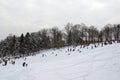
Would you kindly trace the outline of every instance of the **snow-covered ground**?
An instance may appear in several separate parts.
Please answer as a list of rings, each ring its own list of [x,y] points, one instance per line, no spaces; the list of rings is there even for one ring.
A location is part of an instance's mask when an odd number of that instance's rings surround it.
[[[35,56],[28,56],[26,62],[28,63],[28,67],[22,67],[22,63],[24,62],[24,59],[21,58],[21,59],[16,60],[16,64],[14,65],[9,64],[6,66],[2,66],[2,64],[0,64],[0,80],[120,80],[120,44],[115,43],[115,44],[103,46],[104,47],[99,47],[91,49],[91,46],[88,47],[88,50],[86,46],[84,49],[81,49],[80,48],[81,52],[77,50],[81,47],[78,46],[75,50],[76,51],[68,52],[67,51],[68,47],[56,50],[49,50],[41,52],[42,53]],[[44,54],[47,56],[43,57],[42,58],[42,54]],[[57,57],[56,55],[57,53]],[[69,54],[71,55],[68,55]]]

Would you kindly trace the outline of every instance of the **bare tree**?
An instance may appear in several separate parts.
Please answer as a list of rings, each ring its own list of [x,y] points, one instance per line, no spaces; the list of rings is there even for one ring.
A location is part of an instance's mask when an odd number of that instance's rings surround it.
[[[73,41],[72,40],[72,33],[71,29],[73,25],[74,24],[68,23],[67,24],[65,27],[65,32],[67,45],[72,45]]]
[[[107,24],[104,28],[103,30],[105,41],[110,41],[112,38],[112,31],[111,33],[112,29],[111,31],[112,27],[112,25],[111,24]]]
[[[98,40],[99,32],[100,31],[96,30],[98,29],[93,26],[90,26],[88,30],[89,36],[89,41],[91,41],[93,43]]]

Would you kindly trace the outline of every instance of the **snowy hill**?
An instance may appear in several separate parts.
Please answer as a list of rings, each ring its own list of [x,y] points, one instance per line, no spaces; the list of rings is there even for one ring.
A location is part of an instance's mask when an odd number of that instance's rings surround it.
[[[16,64],[14,65],[9,64],[6,66],[2,66],[0,63],[0,80],[120,80],[120,44],[115,43],[115,44],[103,46],[104,47],[99,47],[91,49],[89,45],[88,50],[86,46],[84,49],[80,49],[81,51],[81,52],[77,50],[81,47],[79,46],[77,47],[75,51],[67,52],[68,47],[56,50],[51,50],[40,52],[42,53],[35,56],[33,56],[27,57],[27,58],[26,62],[28,63],[28,67],[22,67],[22,63],[24,62],[24,59],[20,59],[16,60]],[[43,55],[44,53],[44,57],[42,57]]]

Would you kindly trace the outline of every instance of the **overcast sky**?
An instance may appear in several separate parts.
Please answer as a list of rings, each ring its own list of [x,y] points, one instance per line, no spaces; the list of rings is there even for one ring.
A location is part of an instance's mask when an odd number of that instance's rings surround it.
[[[32,32],[36,32],[43,28],[48,28],[56,26],[63,28],[66,23],[70,22],[74,24],[79,23],[84,23],[88,26],[93,25],[99,28],[101,28],[105,25],[109,23],[113,24],[117,24],[120,23],[120,0],[0,0],[0,40],[3,39],[11,33],[11,34],[20,35],[21,33]]]

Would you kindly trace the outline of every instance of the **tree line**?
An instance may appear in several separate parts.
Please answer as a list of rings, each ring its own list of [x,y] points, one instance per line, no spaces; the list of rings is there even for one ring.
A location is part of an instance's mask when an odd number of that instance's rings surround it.
[[[11,35],[7,36],[5,40],[0,41],[0,57],[9,56],[24,56],[33,55],[42,50],[46,49],[55,48],[59,48],[64,46],[77,45],[87,45],[93,43],[93,44],[96,43],[111,41],[115,41],[120,42],[120,24],[113,24],[115,25],[109,24],[105,25],[101,30],[99,30],[94,26],[89,26],[89,27],[84,24],[77,24],[67,23],[64,28],[65,29],[61,30],[57,27],[54,27],[50,29],[43,29],[37,32],[33,32],[31,33],[27,32],[24,36],[24,34],[21,34],[21,36]]]

